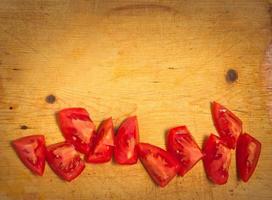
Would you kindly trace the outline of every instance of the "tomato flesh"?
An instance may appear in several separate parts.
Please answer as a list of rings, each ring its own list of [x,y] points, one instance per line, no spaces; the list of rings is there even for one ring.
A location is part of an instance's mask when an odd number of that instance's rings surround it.
[[[137,146],[139,157],[143,165],[155,183],[161,187],[165,187],[176,175],[179,168],[179,165],[177,160],[168,152],[156,146],[146,143],[139,143]]]
[[[231,150],[216,136],[212,134],[211,134],[207,141],[205,143],[203,153],[204,151],[204,155],[203,160],[206,173],[209,179],[213,182],[220,185],[224,184],[227,182],[229,175],[228,171],[231,159]]]
[[[167,149],[179,162],[180,168],[178,174],[182,176],[184,176],[203,156],[203,155],[199,147],[191,135],[189,131],[186,126],[181,126],[170,129],[167,136]]]
[[[66,140],[70,143],[72,143],[79,152],[86,154],[90,151],[90,145],[91,147],[93,141],[93,137],[95,133],[95,126],[91,119],[90,118],[88,113],[85,109],[81,108],[68,108],[62,110],[58,113],[58,117],[60,128]]]
[[[247,182],[250,178],[255,170],[256,167],[258,162],[261,151],[261,143],[257,140],[245,132],[244,134],[241,134],[239,138],[237,143],[236,156],[236,161],[238,174],[241,180],[245,182]]]
[[[234,149],[235,149],[237,141],[239,136],[242,132],[242,121],[228,109],[216,102],[212,102],[212,114],[215,126],[222,140],[226,143],[229,148]]]
[[[17,154],[26,167],[30,169],[34,174],[41,176],[43,175],[45,166],[45,140],[43,135],[30,135],[32,136],[28,136],[12,141],[12,144]]]
[[[86,161],[92,163],[102,163],[110,161],[112,157],[114,145],[114,132],[112,118],[103,121],[100,126],[97,132],[96,137],[94,140],[94,144],[90,151],[90,152],[86,157]]]
[[[136,145],[138,144],[139,140],[138,124],[136,116],[135,116],[127,118],[122,124],[121,124],[115,137],[115,142],[114,157],[116,162],[120,164],[133,164],[137,163],[138,157],[136,149]]]
[[[54,144],[47,147],[46,156],[47,161],[53,170],[58,176],[67,181],[70,181],[74,179],[81,174],[81,173],[85,167],[85,165],[83,161],[80,157],[80,156],[72,144],[66,142],[62,142],[60,143]]]

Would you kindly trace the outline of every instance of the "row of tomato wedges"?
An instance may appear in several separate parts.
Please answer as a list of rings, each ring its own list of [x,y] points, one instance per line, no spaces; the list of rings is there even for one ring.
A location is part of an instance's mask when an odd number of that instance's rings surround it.
[[[36,175],[43,176],[46,161],[52,169],[58,176],[67,181],[71,181],[81,174],[85,167],[85,163],[79,153],[85,154],[85,161],[91,163],[102,163],[109,162],[113,156],[116,163],[123,165],[128,165],[137,164],[138,157],[148,173],[155,183],[162,187],[166,186],[176,175],[184,176],[199,160],[203,160],[205,170],[208,178],[216,184],[226,184],[229,174],[228,172],[231,159],[231,149],[236,149],[236,163],[238,174],[241,180],[247,182],[252,175],[256,167],[259,157],[261,149],[261,143],[248,134],[243,132],[242,126],[242,122],[236,115],[226,108],[218,103],[212,102],[211,107],[214,124],[219,134],[219,137],[212,133],[205,142],[202,151],[185,125],[170,129],[167,135],[166,150],[148,143],[140,143],[139,138],[138,124],[136,115],[125,119],[118,129],[115,136],[112,118],[108,118],[101,123],[97,131],[94,124],[86,110],[82,108],[67,108],[58,112],[58,123],[66,141],[46,146],[44,135],[32,135],[17,139],[12,142],[14,148],[22,162]]]

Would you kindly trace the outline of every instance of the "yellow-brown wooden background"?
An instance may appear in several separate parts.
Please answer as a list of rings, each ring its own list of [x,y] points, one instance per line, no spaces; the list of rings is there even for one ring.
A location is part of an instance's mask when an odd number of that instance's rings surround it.
[[[176,0],[170,1],[142,0],[128,1],[104,0],[98,1],[81,0],[77,1],[51,0],[0,0],[0,196],[1,200],[35,199],[62,200],[77,199],[81,200],[102,199],[124,200],[133,199],[218,199],[222,200],[233,199],[246,200],[250,199],[267,200],[272,199],[271,179],[272,173],[272,127],[268,117],[266,102],[268,96],[264,87],[261,67],[265,50],[271,38],[271,18],[272,8],[268,1],[238,0],[198,1]],[[62,108],[79,106],[86,108],[97,125],[104,118],[112,116],[117,127],[126,116],[138,115],[141,141],[165,147],[165,131],[171,127],[186,124],[200,146],[204,138],[215,131],[210,114],[210,103],[213,99],[233,110],[243,121],[245,131],[250,133],[262,142],[262,152],[256,172],[247,185],[236,179],[235,156],[233,151],[229,182],[223,186],[216,186],[207,180],[201,161],[184,177],[177,177],[164,189],[155,186],[140,163],[132,166],[119,166],[113,163],[98,165],[88,165],[80,177],[70,183],[60,180],[47,165],[43,178],[34,176],[23,166],[10,145],[10,141],[19,137],[34,134],[45,134],[47,145],[64,140],[55,121],[55,112]],[[231,68],[238,72],[238,80],[232,84],[225,81],[225,73]],[[56,96],[56,103],[48,104],[44,99],[51,94]]]

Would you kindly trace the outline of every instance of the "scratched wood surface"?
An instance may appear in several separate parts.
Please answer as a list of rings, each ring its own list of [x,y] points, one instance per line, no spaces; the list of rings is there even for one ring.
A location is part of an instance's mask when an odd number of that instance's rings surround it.
[[[74,1],[52,0],[42,1],[0,0],[0,196],[0,200],[37,199],[59,200],[76,199],[82,200],[97,199],[183,199],[218,199],[222,200],[233,199],[245,200],[250,199],[272,199],[271,181],[272,171],[272,128],[266,107],[269,96],[265,89],[261,68],[265,50],[271,38],[271,3],[264,1],[231,1],[227,0],[213,1],[135,1],[90,1],[86,0]],[[138,115],[141,141],[165,147],[165,131],[171,127],[184,124],[188,126],[199,145],[203,144],[203,139],[215,130],[211,119],[209,102],[213,100],[219,101],[234,111],[244,121],[244,129],[262,142],[263,148],[258,167],[250,182],[245,184],[236,179],[235,156],[233,151],[229,182],[223,186],[217,186],[209,182],[205,175],[201,161],[184,177],[177,177],[164,189],[155,186],[140,163],[132,166],[119,166],[113,163],[98,165],[88,165],[80,177],[71,183],[67,183],[59,179],[47,165],[43,178],[34,176],[23,166],[10,145],[10,141],[19,137],[38,133],[45,134],[47,145],[64,140],[55,121],[55,112],[62,108],[78,106],[86,108],[97,125],[104,118],[112,116],[117,127],[126,116]],[[233,83],[227,82],[225,75],[230,68],[238,72],[238,80]],[[47,95],[55,95],[56,101],[50,104],[46,100]]]

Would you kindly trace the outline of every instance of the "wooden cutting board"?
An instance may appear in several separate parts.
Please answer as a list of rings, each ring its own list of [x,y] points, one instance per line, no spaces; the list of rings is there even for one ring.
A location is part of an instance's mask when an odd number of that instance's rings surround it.
[[[83,0],[77,1],[51,0],[46,1],[16,0],[1,0],[0,5],[0,156],[0,200],[27,200],[114,199],[118,200],[139,199],[218,199],[222,200],[233,199],[245,200],[249,199],[264,200],[272,199],[271,181],[272,171],[272,127],[269,119],[267,106],[269,95],[264,86],[264,82],[262,66],[265,50],[271,38],[271,3],[264,1],[231,1],[227,0],[201,1],[140,1],[108,1],[104,0],[98,1]],[[210,102],[214,99],[232,110],[243,120],[244,129],[262,142],[262,151],[257,170],[247,185],[237,180],[235,164],[235,152],[232,152],[232,158],[229,181],[226,185],[217,186],[207,180],[201,161],[184,177],[177,177],[164,189],[157,187],[152,181],[140,163],[132,166],[122,166],[112,163],[100,165],[88,165],[80,177],[70,183],[60,180],[47,165],[43,178],[34,176],[23,166],[10,145],[10,141],[19,137],[34,134],[44,134],[48,145],[64,140],[55,120],[55,113],[63,107],[82,107],[87,108],[97,126],[102,119],[112,116],[116,127],[128,116],[137,115],[139,120],[140,136],[141,141],[165,147],[165,131],[174,126],[186,124],[200,146],[205,137],[215,132],[210,112]],[[237,71],[238,79],[234,82],[226,81],[226,75],[229,69]]]

